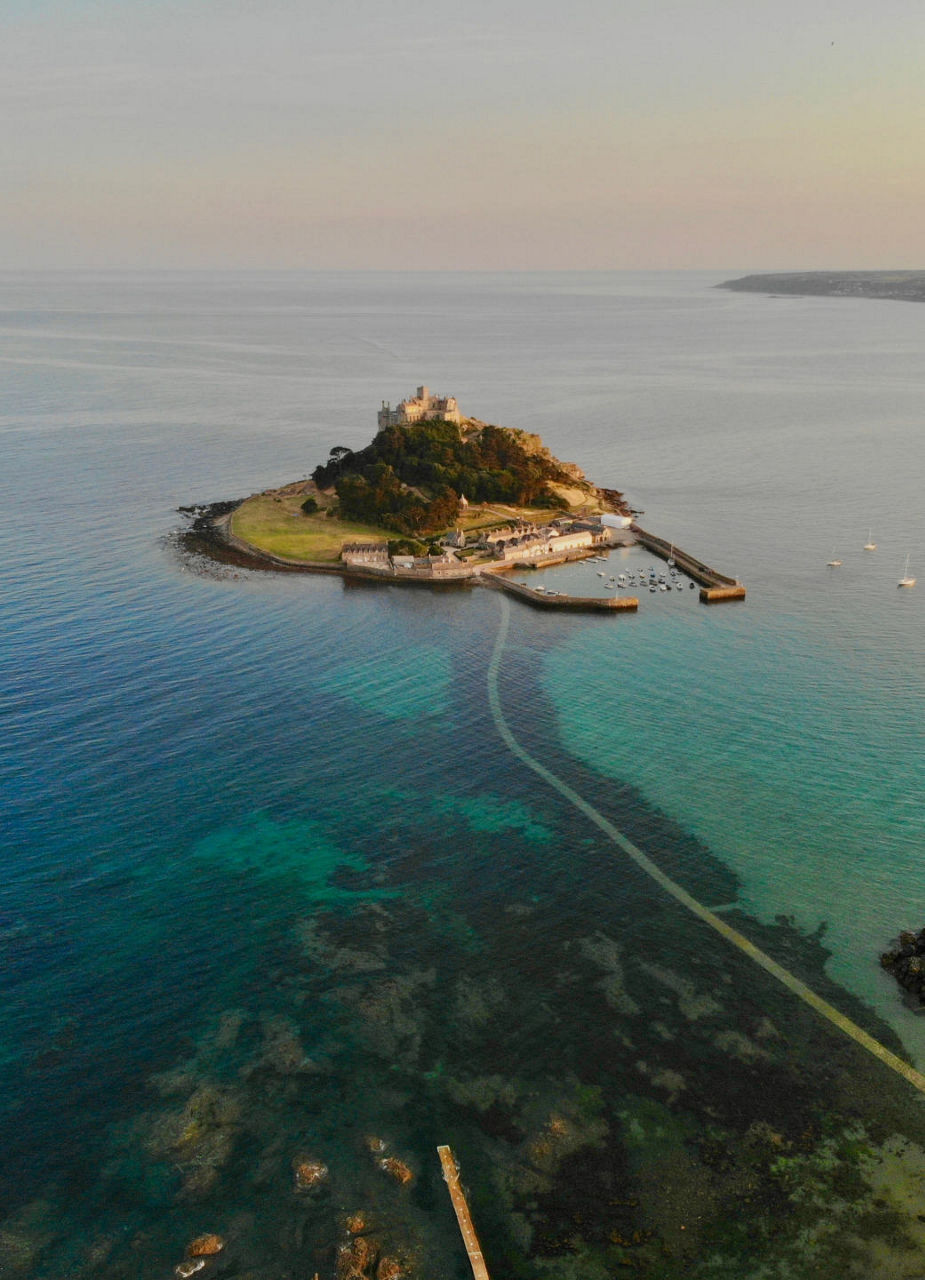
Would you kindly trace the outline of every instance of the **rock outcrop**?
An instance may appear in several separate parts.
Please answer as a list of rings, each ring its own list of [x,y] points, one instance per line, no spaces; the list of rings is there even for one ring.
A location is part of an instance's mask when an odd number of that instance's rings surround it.
[[[925,927],[917,933],[907,930],[901,932],[895,946],[882,954],[880,960],[882,967],[893,975],[898,983],[908,993],[911,1003],[916,1007],[925,1008]]]

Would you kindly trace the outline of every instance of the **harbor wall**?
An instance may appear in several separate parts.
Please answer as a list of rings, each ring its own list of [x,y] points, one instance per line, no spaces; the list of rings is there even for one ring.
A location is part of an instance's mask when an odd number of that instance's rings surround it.
[[[509,594],[534,607],[549,610],[564,610],[592,612],[635,612],[638,608],[639,602],[637,597],[578,597],[566,595],[547,596],[543,593],[515,582],[495,572],[485,572],[479,576],[478,581],[483,585],[492,586]]]
[[[677,546],[643,529],[634,524],[633,531],[639,544],[645,547],[664,560],[673,559],[677,567],[700,585],[700,600],[705,603],[713,603],[731,600],[741,600],[746,598],[746,587],[736,579],[721,573]]]

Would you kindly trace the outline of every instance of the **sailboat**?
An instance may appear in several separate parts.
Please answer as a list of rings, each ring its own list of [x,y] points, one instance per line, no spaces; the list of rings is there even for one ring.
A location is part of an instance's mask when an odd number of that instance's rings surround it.
[[[872,530],[869,529],[868,540],[863,549],[869,551],[876,550],[877,544],[872,541]]]
[[[840,559],[836,558],[834,548],[833,550],[832,557],[827,563],[827,567],[839,567],[842,565],[842,561]]]
[[[909,574],[910,555],[907,554],[903,571],[903,575],[898,582],[898,587],[913,587],[916,583],[916,578]]]

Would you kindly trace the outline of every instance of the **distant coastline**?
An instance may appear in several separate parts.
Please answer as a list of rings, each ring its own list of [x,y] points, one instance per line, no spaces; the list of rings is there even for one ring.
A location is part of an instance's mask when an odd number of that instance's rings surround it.
[[[855,271],[776,273],[750,275],[723,282],[715,287],[734,291],[755,292],[773,295],[864,298],[918,302],[925,302],[925,271],[901,270],[897,271]]]

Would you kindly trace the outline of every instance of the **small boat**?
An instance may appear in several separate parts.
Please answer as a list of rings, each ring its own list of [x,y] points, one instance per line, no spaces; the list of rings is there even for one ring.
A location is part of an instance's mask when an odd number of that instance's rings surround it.
[[[657,585],[653,583],[649,587],[649,591],[653,593],[657,591]]]
[[[916,580],[915,576],[910,576],[909,571],[910,555],[907,553],[903,574],[897,585],[900,587],[912,587],[916,584]]]
[[[673,543],[670,547],[669,557],[667,561],[668,566],[674,566],[676,562],[675,561],[673,555]]]
[[[835,552],[833,549],[832,557],[827,563],[827,567],[839,567],[842,565],[842,561],[836,557]]]
[[[667,591],[668,587],[666,583],[663,582],[659,584],[659,589],[662,591]]]
[[[602,571],[597,571],[597,576],[604,577],[605,577],[605,573]]]
[[[865,544],[863,549],[867,551],[871,551],[877,548],[877,544],[872,541],[872,530],[869,529],[868,540]]]

